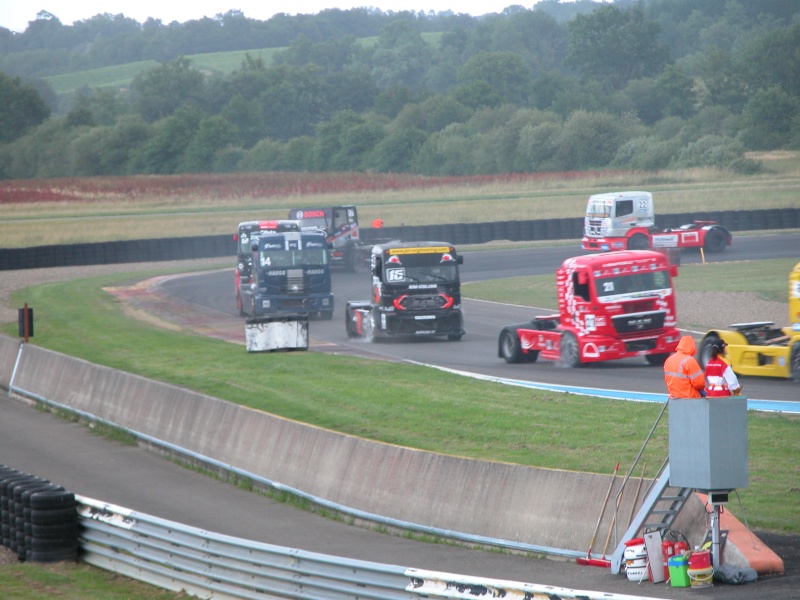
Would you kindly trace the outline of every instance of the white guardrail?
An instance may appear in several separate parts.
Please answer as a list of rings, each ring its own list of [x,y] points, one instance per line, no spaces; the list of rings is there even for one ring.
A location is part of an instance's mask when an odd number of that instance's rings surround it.
[[[408,600],[424,597],[434,598],[475,599],[487,598],[569,600],[654,600],[641,596],[621,595],[443,573],[332,556],[271,545],[210,532],[77,495],[80,526],[80,558],[87,563],[165,589],[207,599],[233,599]]]

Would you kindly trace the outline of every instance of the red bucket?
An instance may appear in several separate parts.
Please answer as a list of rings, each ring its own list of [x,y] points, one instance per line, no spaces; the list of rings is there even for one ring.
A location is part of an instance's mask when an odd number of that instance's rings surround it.
[[[693,551],[689,556],[689,569],[694,570],[702,570],[707,569],[711,566],[710,553],[708,550],[703,550],[699,551]]]

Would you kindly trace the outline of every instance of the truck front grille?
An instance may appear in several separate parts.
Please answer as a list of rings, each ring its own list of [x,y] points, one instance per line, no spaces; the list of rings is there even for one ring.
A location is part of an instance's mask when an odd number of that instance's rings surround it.
[[[411,295],[404,297],[400,304],[405,310],[414,311],[421,311],[442,309],[447,301],[445,298],[440,295]]]
[[[647,312],[631,313],[615,316],[611,319],[618,334],[635,334],[662,329],[664,325],[665,315],[665,311],[653,311]]]

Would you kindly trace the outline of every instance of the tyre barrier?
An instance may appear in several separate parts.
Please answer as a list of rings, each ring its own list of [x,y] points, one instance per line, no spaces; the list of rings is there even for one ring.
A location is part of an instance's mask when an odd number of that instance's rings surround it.
[[[149,239],[0,249],[0,271],[52,267],[229,257],[236,256],[235,244],[228,234],[187,238]],[[571,239],[580,239],[583,234],[583,218],[568,218],[525,221],[504,221],[480,223],[462,223],[442,225],[400,226],[361,229],[361,239],[369,245],[377,240],[393,239],[409,241],[443,240],[455,245],[480,244],[496,240],[529,241]],[[732,232],[769,229],[791,229],[800,227],[800,208],[785,208],[744,211],[721,211],[658,215],[656,225],[662,229],[676,228],[696,220],[716,221]]]
[[[47,480],[0,464],[0,544],[16,553],[19,561],[43,562],[76,561],[78,557],[79,541],[79,523],[75,494]]]

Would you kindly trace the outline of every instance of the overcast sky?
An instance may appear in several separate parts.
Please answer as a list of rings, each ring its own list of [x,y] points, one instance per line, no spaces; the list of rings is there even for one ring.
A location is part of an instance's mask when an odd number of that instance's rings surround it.
[[[364,6],[372,6],[383,11],[432,11],[437,12],[449,10],[476,15],[501,12],[505,7],[517,4],[529,8],[534,4],[534,0],[515,2],[511,0],[375,0],[373,4],[347,0],[196,0],[172,2],[163,0],[35,0],[31,5],[25,0],[0,0],[0,26],[21,33],[40,11],[44,10],[56,16],[65,25],[90,18],[98,14],[108,13],[112,15],[122,14],[141,23],[152,17],[160,20],[165,24],[175,21],[181,22],[224,14],[231,10],[240,10],[247,17],[265,21],[276,13],[297,14],[314,14],[329,8],[347,9]]]

